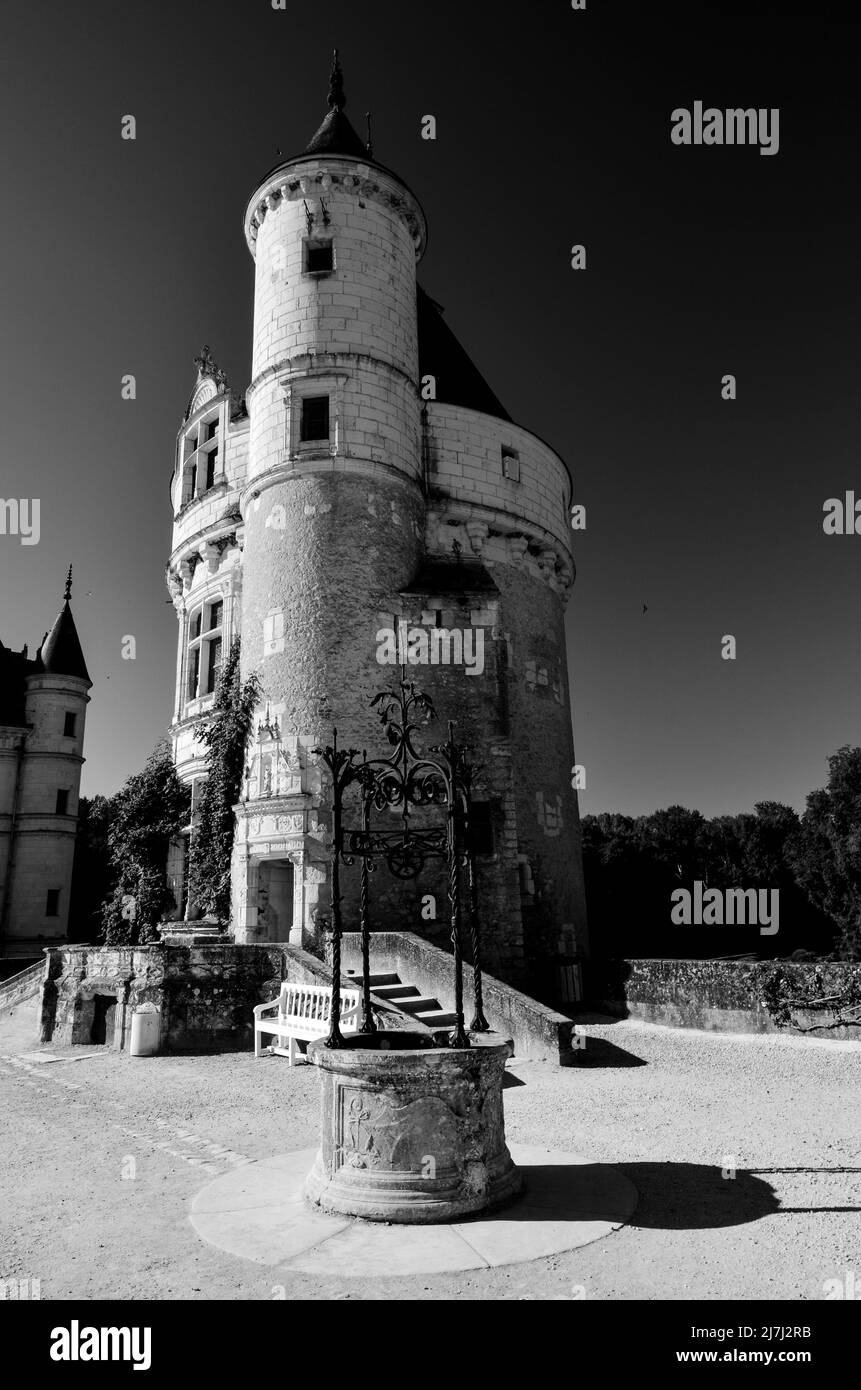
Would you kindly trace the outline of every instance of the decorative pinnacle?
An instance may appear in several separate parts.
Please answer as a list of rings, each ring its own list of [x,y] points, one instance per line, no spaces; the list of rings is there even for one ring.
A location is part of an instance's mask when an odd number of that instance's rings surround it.
[[[327,102],[329,109],[343,110],[346,104],[346,99],[343,82],[343,75],[337,49],[334,49]]]
[[[209,376],[214,380],[219,391],[223,391],[227,385],[227,377],[223,370],[219,368],[212,355],[209,345],[204,343],[200,354],[194,357],[193,361],[198,371],[198,382],[205,376]]]
[[[64,601],[68,602],[71,598],[72,578],[72,565],[70,564],[65,586]]]

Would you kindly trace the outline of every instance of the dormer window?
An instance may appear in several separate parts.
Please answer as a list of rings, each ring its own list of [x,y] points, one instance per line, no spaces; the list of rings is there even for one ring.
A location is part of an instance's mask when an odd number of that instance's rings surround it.
[[[334,247],[331,239],[317,239],[305,238],[303,245],[303,264],[304,272],[309,275],[322,276],[331,274],[334,269]]]

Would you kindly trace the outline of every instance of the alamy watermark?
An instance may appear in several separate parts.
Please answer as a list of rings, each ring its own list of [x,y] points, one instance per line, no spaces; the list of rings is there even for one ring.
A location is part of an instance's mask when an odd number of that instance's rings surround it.
[[[675,925],[759,925],[760,935],[775,935],[779,928],[779,889],[704,889],[703,881],[695,880],[693,893],[682,887],[671,892],[671,922]]]
[[[480,675],[484,669],[484,632],[483,628],[449,629],[439,627],[429,628],[410,624],[402,618],[396,628],[380,628],[376,634],[376,661],[382,665],[464,665],[466,675]]]
[[[0,535],[18,535],[22,545],[35,545],[39,543],[40,535],[40,499],[16,499],[0,499]]]
[[[69,1327],[57,1326],[51,1332],[50,1358],[55,1361],[132,1361],[134,1371],[150,1369],[151,1364],[151,1329],[147,1327],[109,1327],[81,1326],[79,1320],[73,1319]]]
[[[779,149],[779,108],[720,109],[704,107],[702,101],[694,101],[693,110],[677,107],[671,114],[671,141],[677,145],[760,145],[760,155],[775,155]]]

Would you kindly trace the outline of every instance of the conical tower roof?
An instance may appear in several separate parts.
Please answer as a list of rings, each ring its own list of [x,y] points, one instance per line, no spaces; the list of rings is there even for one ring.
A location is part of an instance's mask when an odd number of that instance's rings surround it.
[[[327,104],[329,108],[328,113],[306,147],[304,153],[342,155],[366,159],[370,157],[367,146],[357,133],[344,113],[346,102],[341,65],[337,49],[334,50]]]
[[[73,676],[91,683],[70,606],[72,574],[70,567],[65,590],[63,605],[50,631],[44,640],[37,658],[43,671],[48,674]]]

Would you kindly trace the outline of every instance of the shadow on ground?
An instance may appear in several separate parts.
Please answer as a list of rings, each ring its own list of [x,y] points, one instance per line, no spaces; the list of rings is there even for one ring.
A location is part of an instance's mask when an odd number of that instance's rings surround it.
[[[643,1229],[666,1230],[688,1230],[730,1227],[789,1212],[848,1212],[861,1207],[831,1206],[783,1207],[770,1184],[751,1171],[737,1170],[735,1177],[723,1177],[721,1168],[705,1165],[664,1162],[643,1162],[613,1165],[638,1189],[639,1201],[633,1214],[625,1218],[626,1224]],[[613,1189],[606,1176],[608,1164],[568,1165],[533,1165],[526,1169],[527,1189],[519,1207],[511,1208],[510,1219],[542,1219],[550,1206],[561,1216],[563,1208],[573,1220],[583,1211],[592,1219],[618,1220],[613,1200],[603,1209],[603,1194]],[[845,1172],[844,1168],[802,1170],[812,1173]]]
[[[570,1065],[581,1067],[616,1068],[639,1067],[648,1065],[646,1060],[607,1040],[590,1035],[582,1034],[585,1045],[579,1048],[575,1047]]]

